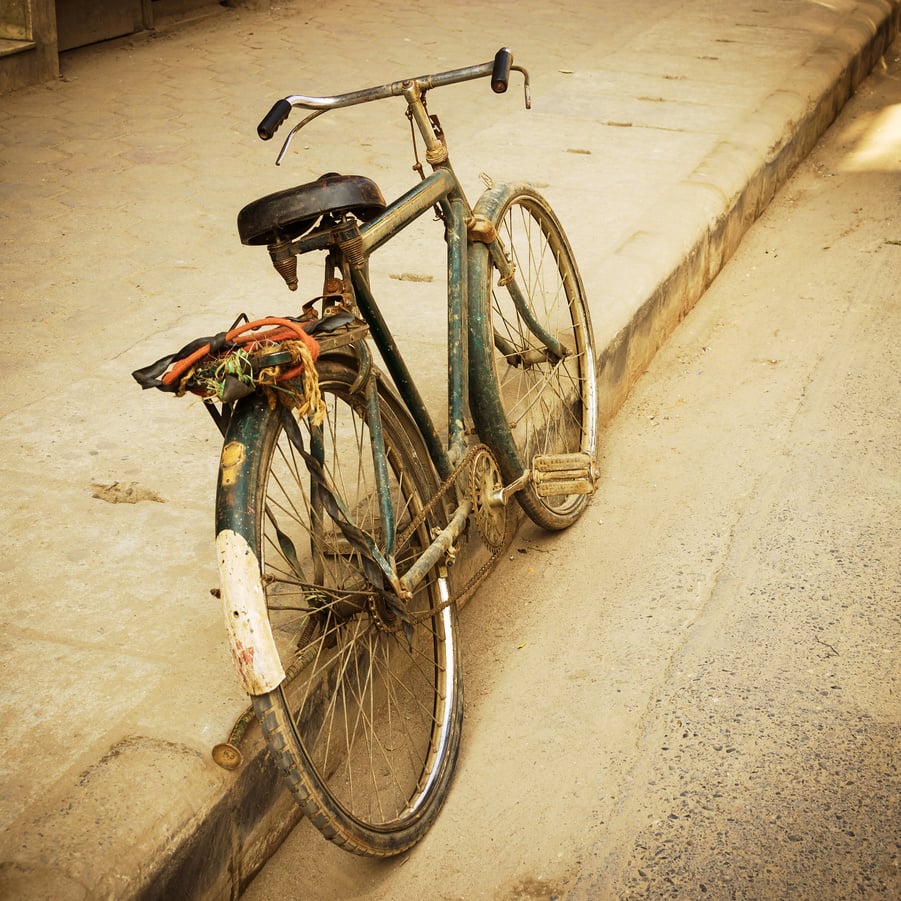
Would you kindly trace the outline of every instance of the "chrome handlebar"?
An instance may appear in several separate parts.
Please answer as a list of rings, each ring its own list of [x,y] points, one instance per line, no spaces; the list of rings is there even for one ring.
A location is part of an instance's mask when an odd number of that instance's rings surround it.
[[[257,131],[261,139],[270,140],[295,107],[313,111],[293,128],[287,137],[276,162],[280,164],[294,135],[310,121],[328,111],[398,96],[405,96],[410,104],[416,103],[428,90],[485,77],[491,77],[492,88],[497,94],[507,91],[510,70],[521,72],[524,78],[524,96],[526,109],[531,108],[530,78],[526,69],[512,64],[512,52],[507,48],[501,48],[492,61],[476,65],[418,77],[328,97],[319,97],[296,94],[277,101],[259,124]]]

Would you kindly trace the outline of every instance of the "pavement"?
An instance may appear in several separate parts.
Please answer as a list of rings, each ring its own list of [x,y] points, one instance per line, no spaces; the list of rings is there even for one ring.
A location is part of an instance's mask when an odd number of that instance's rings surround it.
[[[308,126],[281,168],[272,166],[275,148],[255,140],[255,124],[274,99],[289,93],[328,94],[484,60],[505,44],[532,74],[533,110],[524,112],[517,84],[499,98],[478,83],[435,92],[430,100],[449,138],[451,156],[474,200],[484,171],[495,181],[530,180],[541,186],[565,224],[583,271],[601,352],[602,418],[609,419],[663,341],[702,293],[796,164],[802,160],[895,36],[901,4],[888,0],[664,2],[542,4],[497,2],[468,22],[463,4],[427,1],[416,8],[341,0],[322,10],[289,1],[266,13],[229,9],[63,56],[61,81],[0,96],[0,237],[2,334],[10,353],[3,374],[0,494],[6,527],[2,559],[4,727],[0,740],[0,898],[235,898],[298,818],[252,725],[242,743],[243,766],[227,772],[209,756],[247,706],[231,664],[214,589],[212,502],[218,459],[217,433],[197,403],[139,391],[129,372],[196,337],[221,330],[242,310],[254,318],[294,306],[262,250],[240,246],[234,226],[235,211],[257,196],[333,171],[369,174],[393,197],[411,184],[408,123],[390,104],[331,113]],[[404,245],[380,250],[372,274],[401,344],[428,353],[443,341],[442,248],[425,224]],[[318,294],[319,272],[300,267],[302,297]],[[441,400],[438,371],[426,386],[429,403]]]

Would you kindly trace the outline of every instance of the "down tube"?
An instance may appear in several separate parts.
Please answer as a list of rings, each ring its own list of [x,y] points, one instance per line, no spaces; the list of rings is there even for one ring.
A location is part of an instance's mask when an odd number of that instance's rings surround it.
[[[435,466],[442,479],[447,478],[452,470],[450,459],[393,336],[373,296],[365,270],[352,266],[351,273],[358,304],[370,327],[372,336],[392,377],[423,437]],[[453,173],[445,169],[438,169],[424,181],[393,202],[382,214],[360,228],[362,254],[367,260],[371,253],[436,204],[440,202],[446,213],[453,207],[447,196],[459,188]],[[462,235],[462,217],[458,228]],[[459,285],[462,276],[456,280]]]
[[[447,453],[438,435],[431,417],[375,300],[364,272],[351,266],[351,276],[358,306],[370,328],[370,332],[396,386],[422,435],[437,470],[443,480],[450,475],[451,467]]]

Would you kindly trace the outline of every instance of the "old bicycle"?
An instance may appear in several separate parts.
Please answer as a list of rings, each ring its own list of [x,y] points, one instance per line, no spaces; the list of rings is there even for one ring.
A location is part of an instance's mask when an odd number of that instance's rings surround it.
[[[597,411],[595,360],[589,310],[573,253],[556,216],[538,192],[526,184],[489,187],[472,208],[452,168],[440,122],[426,108],[427,91],[473,79],[489,78],[496,93],[506,90],[511,70],[522,73],[529,106],[529,75],[504,48],[491,62],[329,97],[290,96],[278,101],[259,125],[259,136],[269,140],[295,107],[310,112],[287,136],[279,161],[299,129],[326,111],[401,96],[432,171],[390,204],[370,178],[335,174],[255,200],[240,212],[237,225],[243,243],[267,247],[272,263],[294,290],[298,254],[325,252],[323,291],[296,315],[237,325],[134,373],[142,386],[201,393],[224,435],[216,500],[216,541],[225,617],[236,666],[272,751],[303,811],[328,839],[355,853],[385,856],[402,852],[423,837],[447,795],[459,747],[463,707],[455,604],[476,585],[486,566],[458,585],[451,565],[468,529],[475,529],[494,559],[508,533],[508,506],[513,496],[535,524],[561,530],[578,519],[595,487]],[[448,393],[446,435],[433,421],[371,289],[369,257],[415,220],[435,209],[447,244]],[[376,363],[370,341],[378,351],[390,380]]]

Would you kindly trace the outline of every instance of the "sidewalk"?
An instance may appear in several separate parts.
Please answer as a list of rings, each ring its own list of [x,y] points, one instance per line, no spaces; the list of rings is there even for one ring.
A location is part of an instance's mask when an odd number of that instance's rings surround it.
[[[604,415],[609,417],[679,317],[692,305],[791,169],[807,153],[898,28],[898,2],[721,2],[574,3],[560,10],[499,3],[480,13],[477,29],[461,25],[462,6],[427,2],[420,16],[342,0],[320,13],[293,2],[268,15],[231,11],[157,33],[77,52],[63,61],[64,81],[0,97],[0,221],[2,330],[12,353],[3,374],[2,494],[7,539],[2,561],[5,715],[0,795],[0,898],[235,897],[292,823],[295,811],[271,768],[255,726],[244,741],[245,766],[227,773],[209,758],[246,705],[229,660],[215,587],[211,509],[220,442],[198,405],[140,392],[128,373],[192,338],[227,326],[241,310],[258,317],[292,304],[263,251],[238,244],[234,213],[253,197],[333,171],[366,173],[391,197],[410,184],[407,122],[389,105],[333,113],[309,125],[280,169],[271,166],[276,148],[256,141],[254,127],[273,99],[291,92],[326,94],[488,59],[505,43],[532,75],[534,110],[523,112],[518,83],[502,98],[477,83],[433,94],[431,105],[448,134],[452,159],[475,197],[483,169],[496,181],[528,179],[540,185],[564,221],[583,271],[603,357]],[[398,342],[429,351],[443,340],[440,280],[444,255],[416,233],[411,252],[389,246],[374,261],[377,295],[391,298],[388,321],[405,320]],[[302,271],[301,300],[318,292],[318,269]],[[409,272],[437,275],[431,286],[389,277]]]

